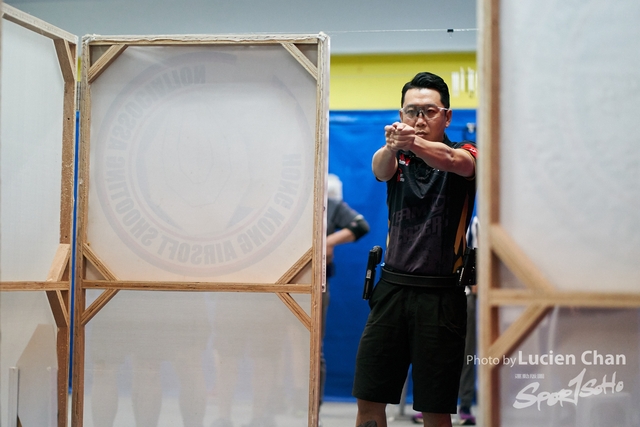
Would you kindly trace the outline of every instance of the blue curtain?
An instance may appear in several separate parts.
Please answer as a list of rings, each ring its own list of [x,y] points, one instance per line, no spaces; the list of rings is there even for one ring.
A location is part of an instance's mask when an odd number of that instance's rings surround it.
[[[361,299],[368,251],[376,244],[385,248],[387,228],[386,187],[384,183],[377,182],[371,171],[371,159],[374,152],[384,144],[384,126],[399,120],[398,110],[378,111],[331,111],[329,118],[329,171],[339,176],[343,183],[343,198],[350,206],[365,216],[372,230],[357,242],[336,247],[334,255],[335,274],[330,280],[329,288],[331,300],[328,311],[324,350],[327,366],[327,379],[325,387],[325,400],[351,400],[355,358],[358,344],[369,310],[367,302]],[[452,141],[475,140],[476,110],[454,110],[447,134]]]

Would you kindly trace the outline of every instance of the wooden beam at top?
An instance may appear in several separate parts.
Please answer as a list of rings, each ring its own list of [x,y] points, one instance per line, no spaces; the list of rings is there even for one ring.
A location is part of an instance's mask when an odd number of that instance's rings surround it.
[[[547,292],[554,292],[556,288],[542,273],[537,267],[517,244],[506,232],[500,225],[491,225],[489,230],[492,248],[497,255],[507,267],[515,274],[518,279],[530,289],[539,290]]]
[[[318,41],[329,37],[325,34],[321,33],[316,35],[281,34],[273,35],[239,34],[215,35],[166,35],[144,36],[88,36],[83,39],[83,44],[98,45],[105,45],[122,44],[142,46],[166,46],[190,44],[193,45],[219,45],[242,44],[278,44],[282,42],[288,42],[296,44],[318,44]]]
[[[114,44],[99,58],[92,64],[88,71],[88,83],[90,84],[94,82],[106,69],[112,63],[124,52],[128,45],[126,44]]]
[[[2,17],[7,20],[51,39],[63,39],[73,44],[77,44],[77,36],[67,32],[40,19],[19,10],[3,2],[2,7]]]
[[[301,65],[310,73],[312,77],[316,80],[318,79],[318,72],[317,68],[295,44],[288,42],[282,42],[281,44]]]

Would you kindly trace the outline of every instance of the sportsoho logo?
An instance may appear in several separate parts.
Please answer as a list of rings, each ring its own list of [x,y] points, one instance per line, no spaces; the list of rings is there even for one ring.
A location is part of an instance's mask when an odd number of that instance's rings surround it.
[[[224,52],[192,53],[152,60],[152,65],[123,82],[116,72],[92,88],[92,98],[97,99],[95,92],[113,93],[115,84],[117,95],[102,110],[94,103],[92,113],[104,111],[94,146],[91,185],[95,185],[104,216],[124,244],[143,259],[160,268],[174,273],[197,276],[225,274],[243,269],[262,259],[280,245],[299,221],[312,193],[314,141],[299,101],[280,76],[282,65],[265,65],[264,58],[251,56],[240,49]],[[126,58],[126,53],[117,61],[136,61],[135,57]]]

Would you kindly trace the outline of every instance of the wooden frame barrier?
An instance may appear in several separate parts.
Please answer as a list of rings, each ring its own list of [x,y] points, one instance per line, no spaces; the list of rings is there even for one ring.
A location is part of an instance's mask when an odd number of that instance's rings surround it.
[[[328,103],[328,38],[323,34],[318,35],[248,36],[238,35],[226,36],[86,37],[83,41],[80,123],[79,197],[78,230],[76,271],[74,348],[73,357],[73,373],[72,426],[83,426],[84,390],[85,326],[122,290],[155,291],[265,293],[274,293],[311,334],[310,344],[309,405],[308,426],[318,425],[319,361],[320,348],[321,294],[325,282],[324,271],[325,223],[324,214],[326,207],[325,195]],[[103,74],[129,47],[194,46],[208,46],[212,45],[230,46],[239,45],[262,45],[281,46],[317,81],[315,125],[313,215],[313,244],[275,283],[245,283],[241,282],[122,280],[92,247],[87,239],[88,215],[91,124],[91,87]],[[291,294],[307,294],[311,296],[311,311],[310,315],[297,303]],[[99,296],[87,306],[87,290],[102,290]],[[89,266],[103,277],[99,281],[86,278]],[[317,46],[317,57],[309,57],[304,46]]]
[[[64,83],[64,91],[61,144],[62,156],[60,189],[61,193],[60,214],[60,237],[58,249],[50,264],[48,276],[41,281],[5,281],[0,283],[0,291],[45,291],[57,328],[58,386],[58,427],[67,426],[67,404],[69,365],[70,357],[69,353],[71,293],[71,250],[73,230],[74,147],[75,127],[76,68],[77,37],[6,4],[2,4],[2,18],[52,40],[56,51]]]
[[[479,287],[479,357],[503,360],[503,356],[510,356],[536,327],[549,311],[558,306],[569,307],[640,308],[640,293],[587,292],[561,291],[543,273],[501,226],[500,210],[501,188],[500,184],[501,136],[500,108],[501,80],[500,30],[501,26],[500,0],[483,0],[479,9],[481,33],[479,55],[482,91],[479,128],[482,153],[479,163],[480,178],[479,197],[481,201],[479,213],[480,227],[478,275]],[[483,364],[479,366],[479,395],[482,417],[481,426],[501,427],[500,400],[500,364]],[[521,306],[525,310],[504,332],[500,333],[500,307]],[[526,289],[507,289],[501,287],[500,267],[501,263],[524,285]]]

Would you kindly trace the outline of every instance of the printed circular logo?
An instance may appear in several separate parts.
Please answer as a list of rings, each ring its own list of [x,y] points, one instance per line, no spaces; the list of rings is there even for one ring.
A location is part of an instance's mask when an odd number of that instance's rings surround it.
[[[146,261],[166,271],[193,276],[213,276],[238,271],[257,262],[279,247],[300,220],[313,188],[313,134],[304,113],[303,103],[287,85],[286,69],[273,60],[265,62],[264,58],[244,49],[217,49],[166,57],[166,53],[148,67],[129,79],[121,77],[128,61],[141,61],[139,49],[126,58],[127,50],[114,64],[120,64],[104,85],[92,87],[92,114],[101,110],[97,104],[103,91],[118,93],[103,109],[104,117],[93,140],[92,177],[104,215],[123,243]]]

